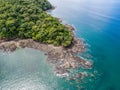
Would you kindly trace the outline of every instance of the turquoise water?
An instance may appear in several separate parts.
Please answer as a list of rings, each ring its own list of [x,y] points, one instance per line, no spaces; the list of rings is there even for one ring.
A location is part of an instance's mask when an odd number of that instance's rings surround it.
[[[95,81],[89,85],[86,85],[86,89],[84,90],[120,90],[120,0],[50,0],[50,1],[56,8],[55,10],[51,12],[52,14],[53,15],[59,17],[63,19],[65,23],[69,23],[76,27],[76,29],[75,33],[77,37],[83,38],[88,45],[88,48],[87,53],[90,53],[92,56],[93,57],[89,59],[91,59],[94,61],[94,65],[95,64],[93,69],[98,71],[99,75],[95,76],[97,77],[97,80],[93,80]]]
[[[63,78],[57,77],[55,73],[54,74],[54,69],[53,65],[52,65],[46,61],[46,57],[44,52],[41,52],[37,50],[28,48],[24,48],[26,49],[19,49],[13,52],[8,53],[1,51],[0,52],[0,90],[73,90],[78,87],[80,83],[77,82],[73,80],[67,80],[70,78]]]
[[[91,78],[89,77],[83,80],[69,80],[69,76],[68,78],[61,78],[57,77],[54,73],[53,66],[47,63],[46,58],[47,58],[44,54],[44,52],[41,52],[37,50],[27,48],[25,49],[19,49],[14,52],[10,53],[5,53],[1,51],[0,54],[0,90],[80,90],[80,88],[83,87],[81,90],[120,90],[120,39],[120,5],[120,1],[118,0],[49,0],[56,8],[54,11],[50,12],[54,16],[62,18],[64,21],[64,23],[68,23],[73,25],[76,29],[75,33],[77,37],[82,38],[83,38],[88,47],[87,51],[82,56],[89,59],[94,61],[94,66],[92,70],[85,70],[92,73],[96,71],[95,78]],[[86,57],[89,53],[92,57]],[[75,70],[75,72],[81,71],[80,68],[79,70]]]
[[[27,49],[21,49],[17,50],[14,52],[10,53],[6,53],[1,51],[0,54],[0,90],[51,90],[50,87],[45,87],[51,82],[53,82],[54,85],[54,82],[52,78],[54,77],[54,76],[53,72],[49,72],[52,71],[52,67],[46,63],[46,57],[43,52],[38,51],[33,49],[25,48]],[[47,75],[45,74],[49,74],[49,78]]]

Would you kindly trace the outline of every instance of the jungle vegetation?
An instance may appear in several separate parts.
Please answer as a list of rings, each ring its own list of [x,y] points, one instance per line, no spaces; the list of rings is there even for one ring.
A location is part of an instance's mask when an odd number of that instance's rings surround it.
[[[53,44],[59,46],[57,45],[61,45],[65,47],[70,46],[72,42],[72,32],[62,24],[61,24],[57,18],[53,17],[50,15],[46,13],[46,9],[47,10],[53,7],[52,6],[47,0],[0,0],[0,39],[6,39],[8,40],[16,38],[23,39],[27,39],[29,38],[39,42],[44,43]]]

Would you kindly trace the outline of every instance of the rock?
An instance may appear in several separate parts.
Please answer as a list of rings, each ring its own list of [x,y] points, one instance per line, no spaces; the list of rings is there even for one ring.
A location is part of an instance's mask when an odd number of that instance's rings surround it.
[[[93,78],[95,77],[94,74],[90,74],[90,77]]]
[[[93,64],[93,62],[85,60],[85,61],[84,65],[85,63],[84,68],[92,68]]]
[[[77,67],[75,63],[74,62],[70,62],[70,66],[75,69]]]
[[[17,48],[18,47],[14,44],[12,44],[8,47],[9,51],[11,51],[12,52],[16,50]]]
[[[60,67],[67,69],[69,69],[71,67],[70,63],[66,61],[64,64],[60,65]]]
[[[68,71],[67,70],[71,68],[74,68],[83,67],[87,69],[92,67],[93,63],[82,58],[77,56],[74,56],[78,53],[82,53],[84,45],[82,41],[81,40],[74,37],[73,42],[73,44],[69,47],[65,48],[61,46],[57,46],[57,47],[50,44],[42,44],[38,42],[34,41],[31,39],[18,40],[6,41],[2,41],[0,44],[0,49],[4,50],[5,51],[13,51],[17,49],[15,48],[23,48],[27,47],[36,49],[41,50],[45,52],[47,52],[44,54],[48,56],[47,61],[60,68],[56,70],[56,73],[63,74],[67,72],[68,74]]]
[[[86,72],[82,72],[82,76],[85,77],[89,76],[88,75],[88,73]]]
[[[67,69],[65,69],[60,67],[56,67],[55,72],[57,76],[64,77],[69,76],[70,71]]]
[[[67,24],[64,25],[68,28],[68,29],[73,31],[74,30],[76,29],[71,25]]]
[[[48,55],[46,52],[44,55]]]
[[[77,78],[81,78],[82,77],[82,73],[78,73],[75,77]]]
[[[6,42],[8,43],[3,43],[0,45],[0,49],[4,50],[5,51],[15,51],[17,47],[15,43],[13,42]]]

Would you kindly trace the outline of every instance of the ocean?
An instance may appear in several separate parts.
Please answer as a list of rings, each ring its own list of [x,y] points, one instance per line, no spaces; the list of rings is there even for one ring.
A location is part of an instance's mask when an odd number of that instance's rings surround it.
[[[93,60],[94,64],[93,70],[97,70],[98,74],[96,77],[97,79],[88,86],[86,84],[86,89],[84,90],[120,90],[120,45],[120,1],[118,0],[48,0],[57,8],[51,12],[53,16],[60,17],[63,21],[64,19],[64,23],[68,23],[73,25],[76,29],[75,33],[78,38],[82,38],[88,46],[88,48],[85,54],[90,54],[92,57],[88,59]],[[83,57],[87,58],[86,56]]]
[[[90,60],[94,62],[93,68],[91,69],[86,70],[82,69],[73,70],[75,74],[79,71],[83,71],[94,74],[94,77],[89,77],[85,78],[82,80],[78,80],[70,79],[69,77],[65,78],[61,78],[56,76],[54,72],[54,67],[46,61],[46,57],[43,52],[36,50],[28,48],[23,49],[19,49],[14,52],[10,53],[7,53],[0,51],[0,90],[120,90],[120,39],[120,5],[120,1],[118,0],[48,0],[56,7],[55,10],[50,11],[49,13],[54,16],[62,19],[64,24],[65,23],[70,24],[74,26],[76,30],[74,32],[76,36],[77,37],[83,39],[87,47],[86,51],[82,54],[80,55],[84,58]]]

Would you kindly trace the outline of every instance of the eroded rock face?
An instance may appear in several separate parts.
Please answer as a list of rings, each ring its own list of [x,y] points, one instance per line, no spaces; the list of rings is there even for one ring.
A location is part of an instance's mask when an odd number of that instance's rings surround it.
[[[71,47],[65,48],[61,46],[56,47],[52,45],[48,44],[42,44],[38,42],[36,42],[31,39],[20,40],[6,41],[0,43],[0,49],[4,50],[5,51],[11,51],[11,52],[16,50],[18,48],[25,48],[25,47],[37,49],[42,51],[46,52],[46,53],[48,57],[47,61],[53,64],[56,68],[56,73],[63,74],[67,72],[68,74],[69,69],[72,68],[77,68],[81,67],[87,69],[92,68],[93,63],[89,61],[83,59],[83,58],[76,56],[74,55],[80,53],[82,53],[83,52],[85,48],[84,49],[84,45],[83,43],[80,39],[74,38],[73,43],[73,45]]]

